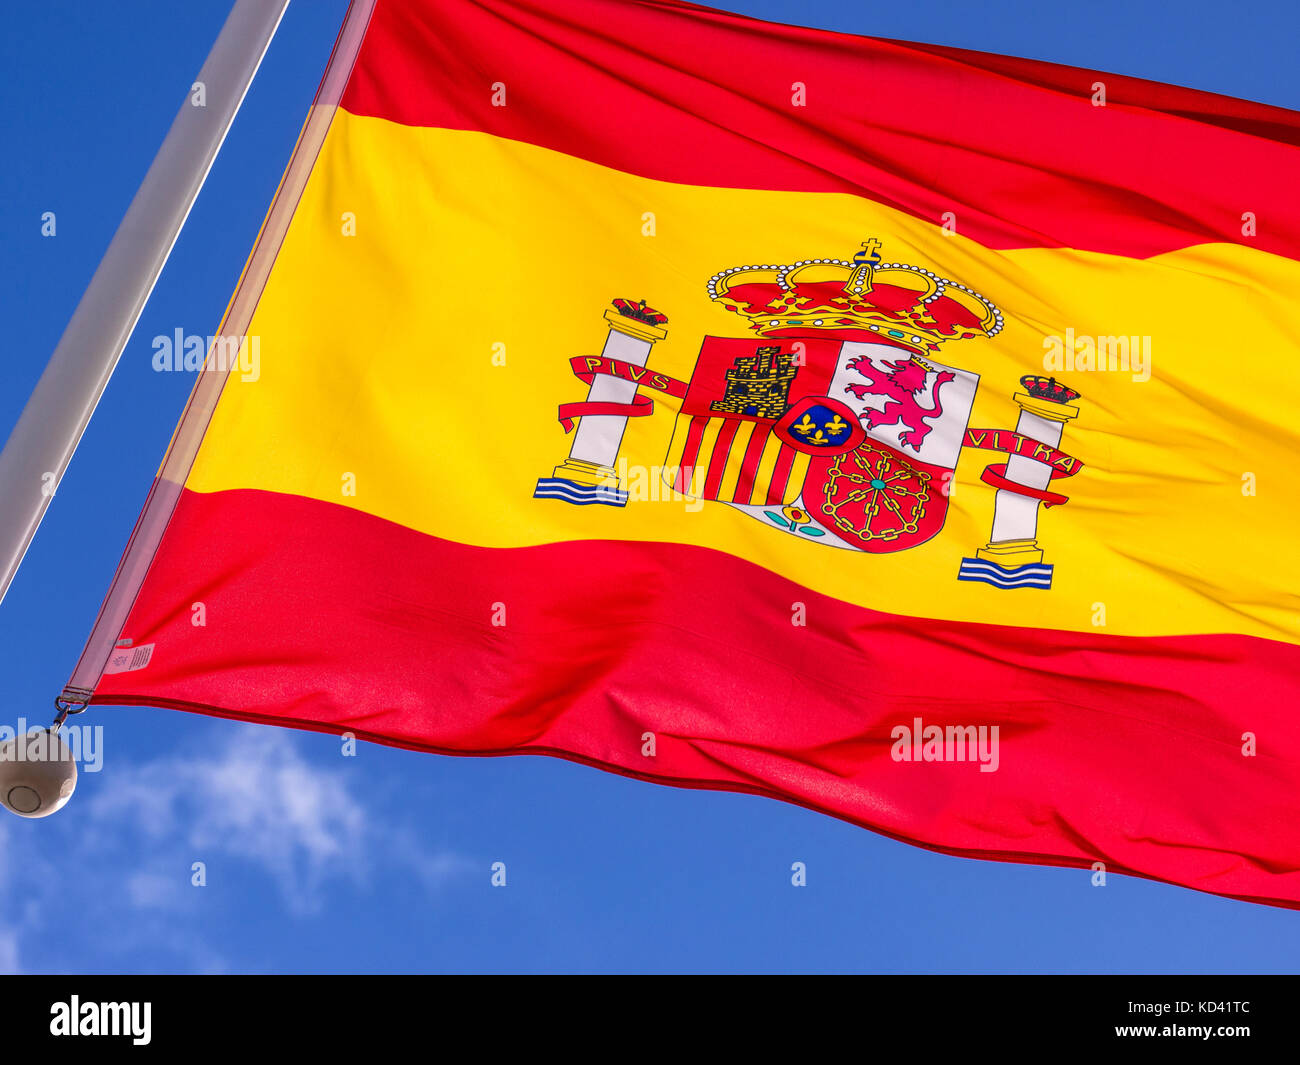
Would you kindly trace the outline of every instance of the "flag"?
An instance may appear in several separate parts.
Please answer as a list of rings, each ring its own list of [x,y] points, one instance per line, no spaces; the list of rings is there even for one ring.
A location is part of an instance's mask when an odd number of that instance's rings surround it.
[[[109,600],[130,603],[109,667],[94,663],[93,703],[158,705],[461,755],[550,754],[649,781],[778,797],[943,853],[1140,875],[1241,899],[1300,907],[1300,767],[1297,454],[1300,116],[1269,106],[1047,63],[772,24],[668,0],[385,0],[355,4],[221,331],[242,353],[201,378],[136,532],[149,565],[125,564]]]

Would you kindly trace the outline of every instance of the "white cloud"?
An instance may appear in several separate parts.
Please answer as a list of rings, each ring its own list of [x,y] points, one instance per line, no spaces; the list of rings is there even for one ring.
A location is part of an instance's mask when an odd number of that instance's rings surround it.
[[[173,908],[181,901],[182,896],[178,886],[180,880],[175,876],[169,876],[160,871],[142,871],[131,874],[126,883],[127,894],[133,906],[141,908]]]
[[[12,929],[0,930],[0,975],[12,975],[22,973],[18,960],[18,933]]]
[[[30,899],[25,897],[29,885],[49,875],[49,866],[42,856],[19,854],[8,823],[0,820],[0,910],[6,919],[0,925],[0,975],[12,975],[22,972],[19,960],[19,942],[22,935],[36,927],[39,909]]]
[[[396,875],[411,880],[431,896],[479,866],[460,855],[429,845],[426,833],[391,807],[398,800],[359,758],[322,765],[304,756],[305,741],[291,730],[226,722],[204,722],[183,750],[132,765],[114,756],[62,812],[43,822],[19,822],[0,812],[0,972],[62,968],[81,952],[67,947],[58,884],[74,880],[78,887],[77,922],[91,956],[122,960],[143,955],[155,967],[160,957],[178,958],[181,969],[200,972],[244,971],[269,964],[269,958],[229,958],[227,944],[215,939],[212,930],[252,896],[261,915],[279,904],[293,918],[317,914],[339,890],[367,895],[371,886]],[[192,862],[205,862],[208,889],[191,886]],[[273,890],[258,894],[248,874],[266,876]]]
[[[301,914],[319,910],[323,885],[334,880],[363,885],[379,865],[400,865],[417,875],[428,888],[436,888],[469,865],[464,859],[448,853],[430,853],[385,815],[369,807],[355,792],[363,777],[350,766],[330,770],[312,764],[302,756],[294,736],[288,730],[250,725],[215,727],[216,745],[202,754],[172,756],[132,767],[115,763],[106,770],[101,791],[80,815],[94,822],[99,845],[122,846],[124,836],[139,833],[148,840],[150,850],[188,848],[193,860],[206,862],[208,878],[220,874],[220,865],[233,859],[259,867],[274,879],[290,912]],[[126,885],[133,902],[140,907],[170,907],[190,886],[173,868],[165,873],[153,868],[135,874]]]

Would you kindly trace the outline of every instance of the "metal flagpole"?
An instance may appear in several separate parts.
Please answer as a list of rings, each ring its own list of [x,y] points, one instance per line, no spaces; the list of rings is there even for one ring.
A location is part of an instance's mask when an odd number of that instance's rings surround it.
[[[198,194],[287,7],[289,0],[237,0],[198,75],[196,86],[182,106],[0,455],[0,598],[1,602],[39,525]]]

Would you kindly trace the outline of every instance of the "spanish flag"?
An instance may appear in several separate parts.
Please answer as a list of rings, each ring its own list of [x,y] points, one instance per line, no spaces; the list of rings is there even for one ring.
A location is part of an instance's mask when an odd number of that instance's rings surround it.
[[[1235,898],[1300,908],[1300,582],[1294,461],[1300,452],[1300,115],[1275,108],[1125,77],[1012,58],[765,23],[672,0],[356,0],[220,332],[235,358],[209,356],[105,606],[111,638],[89,645],[72,687],[97,704],[145,704],[336,733],[447,755],[550,754],[652,782],[776,796],[943,853],[1140,875]]]

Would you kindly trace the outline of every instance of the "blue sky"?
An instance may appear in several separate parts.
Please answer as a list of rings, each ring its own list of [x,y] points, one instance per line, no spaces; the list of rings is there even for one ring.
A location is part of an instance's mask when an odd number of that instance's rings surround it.
[[[929,853],[801,809],[761,798],[660,788],[547,758],[451,759],[362,745],[356,758],[342,758],[338,739],[150,709],[102,708],[77,720],[103,729],[103,771],[83,774],[72,804],[47,822],[0,819],[0,971],[61,972],[571,971],[1294,972],[1300,952],[1300,915],[1119,876],[1094,889],[1086,872],[978,862]],[[21,572],[0,611],[0,723],[45,723],[82,644],[192,382],[187,375],[152,372],[150,338],[177,330],[207,335],[219,320],[314,92],[347,0],[295,0]],[[0,436],[7,435],[221,25],[229,0],[45,1],[12,6],[0,48],[0,110],[7,153],[0,171],[0,301],[9,333],[1,351]],[[939,0],[926,4],[736,0],[717,5],[775,20],[1034,57],[1194,86],[1300,109],[1300,74],[1293,60],[1300,15],[1290,1],[1242,5],[1101,0],[1075,5]],[[808,887],[791,887],[790,864],[807,863]],[[491,887],[490,866],[506,862],[507,887]],[[56,212],[57,236],[41,237],[41,214]],[[191,886],[192,862],[205,862],[207,886]]]

